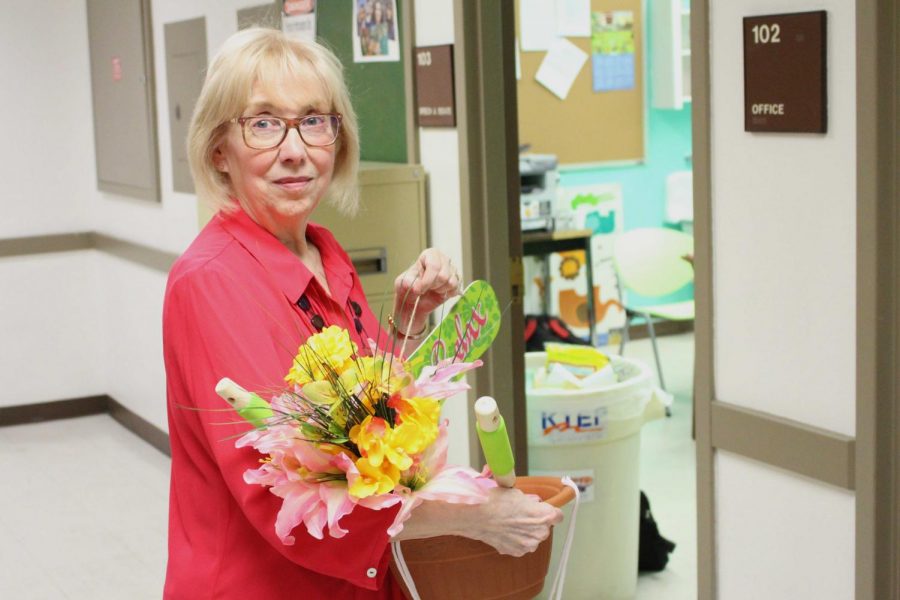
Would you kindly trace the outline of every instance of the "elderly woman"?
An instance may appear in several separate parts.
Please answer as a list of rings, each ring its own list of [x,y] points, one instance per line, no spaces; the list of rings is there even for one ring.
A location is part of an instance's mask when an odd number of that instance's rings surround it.
[[[164,307],[164,344],[172,457],[168,565],[165,598],[401,598],[388,569],[390,539],[386,533],[397,508],[375,511],[359,508],[341,522],[351,532],[343,538],[318,540],[297,527],[295,545],[284,545],[272,526],[281,501],[262,487],[244,483],[243,472],[258,466],[259,454],[251,449],[235,449],[232,437],[247,430],[221,411],[223,404],[213,389],[225,375],[254,390],[280,388],[297,346],[325,325],[338,324],[354,334],[361,348],[367,338],[414,338],[425,333],[427,315],[459,288],[459,276],[444,254],[430,248],[395,283],[397,298],[420,298],[413,322],[409,302],[397,302],[390,331],[384,333],[369,307],[352,263],[331,234],[310,220],[323,198],[349,213],[357,204],[358,139],[356,122],[337,59],[321,46],[289,40],[276,30],[248,29],[231,37],[212,62],[189,130],[189,154],[199,196],[219,210],[171,270]],[[562,513],[515,490],[494,489],[486,503],[472,507],[427,501],[414,510],[399,539],[455,534],[482,540],[511,555],[533,551]]]

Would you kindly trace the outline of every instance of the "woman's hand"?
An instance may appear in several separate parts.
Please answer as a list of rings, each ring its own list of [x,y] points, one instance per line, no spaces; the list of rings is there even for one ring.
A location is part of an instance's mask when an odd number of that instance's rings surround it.
[[[518,490],[498,487],[490,490],[488,503],[473,506],[477,512],[469,532],[461,535],[477,539],[494,547],[499,553],[515,556],[520,556],[535,551],[539,544],[550,535],[552,526],[562,521],[563,515],[560,509],[525,494]]]
[[[448,299],[459,294],[461,290],[461,277],[447,255],[436,249],[430,248],[423,251],[412,265],[397,277],[394,283],[395,287],[394,318],[397,328],[401,333],[414,335],[424,330],[429,314]],[[418,304],[413,315],[413,309],[418,298]]]
[[[518,557],[536,550],[541,541],[548,537],[552,526],[562,521],[563,515],[560,509],[525,494],[518,490],[497,487],[490,490],[486,503],[474,505],[453,504],[436,501],[426,501],[414,509],[402,532],[397,536],[397,540],[432,537],[440,535],[457,535],[481,541],[493,547],[500,553]]]

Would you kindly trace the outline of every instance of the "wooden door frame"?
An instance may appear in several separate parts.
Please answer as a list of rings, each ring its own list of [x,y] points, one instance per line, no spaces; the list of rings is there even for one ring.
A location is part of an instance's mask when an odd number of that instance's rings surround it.
[[[900,369],[900,215],[900,151],[900,60],[899,12],[895,0],[856,0],[857,140],[857,330],[856,559],[856,599],[900,599],[900,413],[899,385]]]
[[[523,276],[519,197],[518,141],[514,43],[515,36],[513,3],[493,0],[454,0],[455,43],[454,50],[457,120],[459,143],[464,270],[470,278],[488,280],[496,291],[500,305],[506,309],[498,336],[473,379],[475,395],[490,395],[495,398],[506,421],[517,462],[516,473],[527,474],[526,412],[524,386],[524,350],[522,296]],[[469,436],[471,457],[481,456],[477,439],[473,434]]]

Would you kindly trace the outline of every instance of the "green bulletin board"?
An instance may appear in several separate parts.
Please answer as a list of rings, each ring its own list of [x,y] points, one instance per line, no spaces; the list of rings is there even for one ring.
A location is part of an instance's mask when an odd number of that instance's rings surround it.
[[[397,0],[397,30],[400,37],[401,61],[391,62],[354,63],[353,42],[353,0],[320,0],[316,3],[318,40],[332,50],[344,65],[346,79],[359,122],[361,145],[361,160],[407,163],[405,86],[404,79],[404,46],[410,42],[402,37],[402,12],[404,8],[402,0]]]

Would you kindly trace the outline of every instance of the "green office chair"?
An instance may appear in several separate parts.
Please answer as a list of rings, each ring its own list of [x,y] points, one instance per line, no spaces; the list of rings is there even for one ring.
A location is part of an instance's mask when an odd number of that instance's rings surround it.
[[[694,275],[692,261],[693,249],[693,237],[680,231],[662,228],[643,228],[628,231],[619,235],[614,245],[614,260],[622,303],[626,310],[626,319],[619,354],[623,353],[632,320],[637,316],[645,319],[651,339],[660,385],[665,390],[664,381],[654,328],[654,320],[686,321],[695,319],[694,300],[634,307],[628,300],[628,292],[633,292],[645,297],[661,297],[671,294],[693,281]]]

